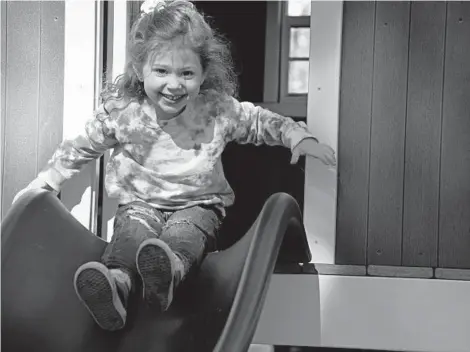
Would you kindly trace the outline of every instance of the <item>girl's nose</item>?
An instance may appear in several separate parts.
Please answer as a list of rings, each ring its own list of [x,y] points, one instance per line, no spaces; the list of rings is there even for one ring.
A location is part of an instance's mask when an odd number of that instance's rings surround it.
[[[179,89],[183,86],[182,81],[180,78],[175,75],[169,75],[167,81],[167,87],[170,89]]]

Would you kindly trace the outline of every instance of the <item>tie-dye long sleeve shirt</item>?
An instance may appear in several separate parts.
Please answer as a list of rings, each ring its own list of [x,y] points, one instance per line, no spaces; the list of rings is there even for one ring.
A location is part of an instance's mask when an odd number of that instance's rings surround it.
[[[72,139],[63,141],[38,177],[58,191],[64,182],[79,172],[85,164],[111,149],[113,150],[106,168],[106,188],[109,196],[116,198],[123,204],[134,201],[144,201],[159,209],[176,210],[199,204],[215,204],[222,209],[234,203],[234,192],[225,178],[220,156],[228,142],[274,145],[280,145],[292,149],[304,138],[314,138],[309,132],[305,123],[292,120],[247,102],[240,102],[231,97],[212,100],[203,96],[189,104],[181,114],[169,121],[159,121],[152,106],[146,101],[119,101],[99,107],[92,118],[86,123],[84,131]]]

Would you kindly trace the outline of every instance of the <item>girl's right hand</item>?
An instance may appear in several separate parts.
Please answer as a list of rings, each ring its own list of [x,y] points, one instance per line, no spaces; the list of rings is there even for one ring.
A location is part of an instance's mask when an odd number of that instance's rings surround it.
[[[54,191],[47,183],[40,179],[37,178],[31,182],[28,186],[18,192],[15,196],[12,202],[13,205],[24,193],[25,193],[31,190],[38,189],[42,189],[50,191]]]

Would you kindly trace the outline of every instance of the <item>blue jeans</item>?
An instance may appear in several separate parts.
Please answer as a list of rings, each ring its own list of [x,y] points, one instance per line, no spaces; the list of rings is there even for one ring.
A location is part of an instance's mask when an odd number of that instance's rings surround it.
[[[158,238],[167,243],[172,250],[182,259],[186,274],[195,265],[199,264],[206,254],[217,250],[217,242],[218,232],[223,218],[221,212],[213,206],[201,205],[175,211],[161,211],[143,202],[134,202],[119,206],[114,221],[114,233],[102,256],[102,262],[109,268],[119,268],[127,272],[134,283],[137,271],[136,262],[136,255],[139,245],[145,240],[151,238]]]

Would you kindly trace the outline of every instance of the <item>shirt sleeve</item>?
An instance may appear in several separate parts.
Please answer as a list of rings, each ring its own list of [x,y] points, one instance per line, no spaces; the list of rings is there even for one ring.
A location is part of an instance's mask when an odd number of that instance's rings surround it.
[[[241,144],[252,144],[259,145],[264,144],[272,146],[284,146],[293,150],[303,139],[310,138],[317,140],[309,131],[305,122],[295,122],[292,118],[283,116],[248,102],[239,102],[235,99],[232,99],[231,113],[228,116],[228,120],[226,123],[226,142],[234,141]]]
[[[107,150],[112,148],[118,143],[115,137],[109,115],[102,104],[95,112],[93,117],[86,122],[82,130],[72,138],[66,139],[60,144],[47,164],[37,177],[45,182],[58,192],[64,182],[80,172],[85,165],[91,161],[100,157]]]

